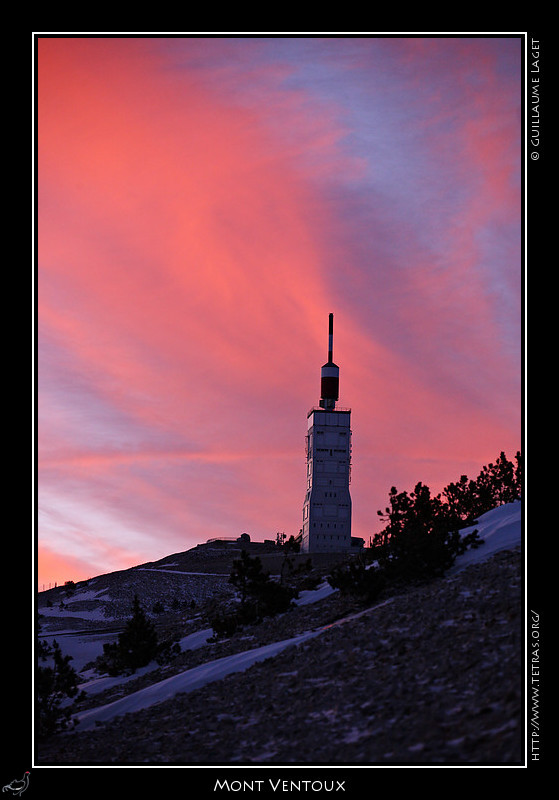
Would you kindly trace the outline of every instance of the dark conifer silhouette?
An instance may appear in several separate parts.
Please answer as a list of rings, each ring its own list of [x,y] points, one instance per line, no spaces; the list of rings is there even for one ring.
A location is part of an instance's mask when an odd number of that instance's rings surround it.
[[[209,611],[208,618],[216,636],[229,636],[241,626],[257,622],[267,617],[287,611],[297,593],[294,589],[270,579],[269,573],[264,571],[260,557],[250,557],[246,550],[242,550],[240,558],[234,561],[228,581],[237,589],[239,601],[237,608],[225,609],[218,604]]]
[[[125,629],[119,636],[117,642],[107,643],[103,646],[103,655],[97,659],[96,666],[99,671],[105,671],[110,675],[117,675],[127,671],[132,672],[141,667],[145,666],[156,657],[158,650],[158,640],[156,630],[153,624],[146,616],[141,606],[137,595],[135,594],[132,611],[132,617],[127,621]]]
[[[157,650],[157,635],[154,625],[146,616],[141,606],[137,594],[134,598],[132,617],[127,623],[124,631],[119,638],[119,644],[128,666],[134,670],[147,664],[155,657]]]
[[[369,600],[379,595],[386,586],[420,582],[444,575],[458,557],[470,547],[477,547],[482,543],[476,529],[466,534],[460,533],[461,529],[475,525],[477,517],[502,504],[513,502],[521,497],[522,476],[521,455],[516,453],[516,466],[501,452],[496,462],[483,467],[475,481],[463,474],[457,482],[449,484],[439,495],[433,496],[427,486],[419,481],[411,493],[391,488],[389,494],[389,504],[384,511],[377,512],[385,527],[373,536],[364,560],[375,561],[375,568],[354,560],[334,570],[329,579],[332,586]]]
[[[73,706],[67,704],[68,698],[76,701],[82,699],[85,695],[84,691],[80,693],[78,687],[80,680],[78,673],[70,666],[71,656],[63,655],[58,642],[54,640],[51,648],[44,640],[40,640],[38,650],[39,660],[46,661],[52,658],[52,662],[47,665],[38,665],[36,676],[36,685],[37,697],[36,710],[37,732],[41,739],[68,727]]]

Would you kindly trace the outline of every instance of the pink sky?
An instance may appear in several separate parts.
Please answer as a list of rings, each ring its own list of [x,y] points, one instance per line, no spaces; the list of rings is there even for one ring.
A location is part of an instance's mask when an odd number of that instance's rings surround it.
[[[38,221],[38,583],[77,580],[183,551],[213,536],[236,536],[246,531],[256,540],[299,532],[305,486],[306,411],[318,401],[320,368],[326,359],[328,313],[334,312],[334,360],[340,366],[340,404],[353,408],[353,534],[367,538],[378,529],[376,510],[385,507],[390,486],[410,490],[419,479],[437,491],[464,472],[473,477],[503,449],[511,458],[521,445],[520,39],[334,38],[93,38],[39,38],[37,95]]]

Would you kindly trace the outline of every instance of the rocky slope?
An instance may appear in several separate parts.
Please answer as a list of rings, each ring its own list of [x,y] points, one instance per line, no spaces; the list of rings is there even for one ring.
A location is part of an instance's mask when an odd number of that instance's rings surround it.
[[[523,763],[523,660],[522,558],[518,549],[504,551],[457,574],[389,598],[343,624],[333,624],[315,638],[239,673],[149,708],[105,723],[94,730],[61,734],[38,746],[37,765],[91,764],[98,765],[169,764],[200,765],[257,764],[261,765],[402,764],[514,765]],[[227,653],[290,637],[297,632],[329,623],[358,608],[337,594],[321,602],[294,611],[238,634],[228,641],[181,655],[182,660],[155,677],[137,679],[140,683]]]

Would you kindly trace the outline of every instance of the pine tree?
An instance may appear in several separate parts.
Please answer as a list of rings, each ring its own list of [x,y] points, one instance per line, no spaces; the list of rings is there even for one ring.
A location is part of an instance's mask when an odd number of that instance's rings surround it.
[[[244,549],[240,558],[234,561],[229,581],[239,592],[239,601],[238,608],[232,610],[213,608],[209,615],[209,621],[213,628],[216,636],[230,635],[240,626],[257,622],[266,617],[287,611],[291,604],[292,599],[297,596],[297,591],[270,579],[269,573],[264,571],[259,557],[250,557]]]
[[[119,636],[117,642],[107,643],[103,646],[103,655],[96,660],[97,669],[106,672],[110,675],[117,675],[127,671],[135,672],[136,669],[146,665],[155,658],[158,652],[158,641],[156,629],[153,624],[146,616],[140,605],[138,596],[134,595],[132,617],[127,621],[125,629]]]
[[[263,571],[262,563],[259,557],[251,558],[244,549],[241,553],[241,557],[233,562],[232,570],[230,574],[229,581],[238,591],[241,605],[241,609],[245,607],[249,599],[259,595],[268,579],[268,574]]]
[[[155,657],[157,650],[157,635],[154,625],[146,616],[140,605],[138,596],[134,594],[132,617],[127,623],[124,631],[119,637],[119,646],[125,663],[133,671],[138,668],[146,665]]]
[[[44,666],[38,666],[36,676],[37,702],[36,706],[37,728],[40,737],[45,737],[64,729],[68,727],[72,709],[71,705],[64,705],[69,699],[80,700],[85,696],[85,692],[80,693],[78,687],[80,679],[78,673],[70,666],[71,656],[62,654],[59,644],[54,639],[52,649],[43,641],[39,642],[38,654],[40,659],[45,661],[52,656],[52,665]]]
[[[353,596],[366,603],[374,601],[381,593],[385,586],[385,576],[384,571],[375,566],[366,564],[365,556],[359,556],[346,563],[335,565],[327,579],[330,585],[344,594]]]
[[[496,493],[499,504],[511,503],[518,498],[514,464],[506,458],[505,452],[501,452],[495,464],[495,473]]]
[[[514,476],[515,481],[516,493],[517,499],[520,499],[522,492],[522,460],[521,453],[518,451],[515,456],[516,464]]]
[[[419,481],[410,495],[406,492],[398,493],[394,486],[389,493],[390,505],[384,513],[378,512],[388,523],[385,529],[373,537],[373,546],[370,558],[376,560],[386,580],[392,583],[404,583],[420,581],[443,575],[452,564],[457,556],[470,546],[476,546],[479,542],[477,530],[466,537],[461,537],[457,530],[461,527],[457,505],[450,510],[448,504],[443,502],[440,495],[432,496],[429,488]]]
[[[468,479],[467,475],[462,475],[458,482],[449,484],[441,493],[445,500],[447,514],[454,520],[458,527],[466,527],[474,523],[477,505],[476,500],[476,483],[472,480]]]

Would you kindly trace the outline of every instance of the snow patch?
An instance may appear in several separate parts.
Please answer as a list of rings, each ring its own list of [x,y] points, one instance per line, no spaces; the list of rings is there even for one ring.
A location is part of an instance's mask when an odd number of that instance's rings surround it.
[[[146,571],[158,573],[166,573],[176,575],[198,576],[201,577],[215,577],[228,578],[230,573],[217,573],[197,572],[185,571],[173,570],[158,568],[138,568],[137,571]]]
[[[330,586],[329,582],[325,581],[314,590],[305,590],[300,592],[300,597],[293,602],[298,606],[302,606],[317,602],[324,599],[337,590]]]
[[[471,565],[485,560],[500,551],[517,547],[521,545],[522,504],[520,501],[500,506],[487,512],[479,517],[476,524],[460,531],[462,537],[477,529],[480,539],[484,539],[484,544],[475,549],[470,549],[457,558],[452,568],[448,571],[447,575],[452,575]]]

